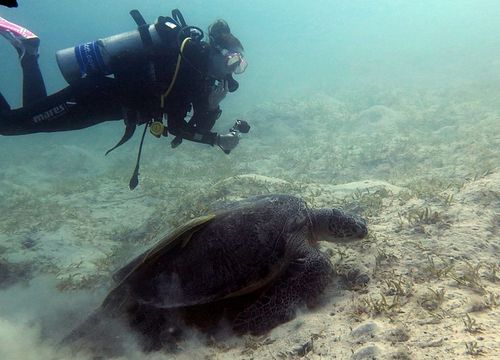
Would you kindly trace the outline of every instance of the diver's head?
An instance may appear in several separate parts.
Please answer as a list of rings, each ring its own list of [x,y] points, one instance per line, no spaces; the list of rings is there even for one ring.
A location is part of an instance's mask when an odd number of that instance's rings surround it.
[[[224,79],[231,76],[233,74],[240,74],[244,72],[247,66],[247,63],[243,55],[243,47],[240,41],[232,34],[228,25],[224,20],[218,20],[209,26],[210,52],[210,59],[208,71],[210,75],[217,79]]]

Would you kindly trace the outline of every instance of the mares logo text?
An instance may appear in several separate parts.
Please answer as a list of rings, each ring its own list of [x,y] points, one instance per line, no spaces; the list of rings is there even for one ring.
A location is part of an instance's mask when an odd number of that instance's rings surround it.
[[[34,123],[38,123],[50,121],[55,119],[65,114],[73,103],[65,103],[56,106],[46,111],[36,115],[32,117],[33,124]]]

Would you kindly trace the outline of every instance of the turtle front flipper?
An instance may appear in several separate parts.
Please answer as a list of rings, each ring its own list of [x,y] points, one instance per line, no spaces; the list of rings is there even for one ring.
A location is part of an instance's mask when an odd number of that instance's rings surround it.
[[[152,247],[132,260],[127,265],[115,272],[112,279],[118,284],[118,286],[128,280],[129,276],[135,273],[138,273],[141,267],[146,267],[155,261],[158,257],[167,252],[172,248],[176,246],[185,246],[190,240],[194,233],[198,231],[215,218],[215,214],[211,214],[195,218],[185,223],[164,236],[160,237],[161,240]]]
[[[330,261],[322,254],[318,251],[309,253],[303,257],[292,260],[285,272],[281,275],[279,279],[266,290],[262,294],[257,301],[246,308],[238,315],[234,321],[233,327],[236,332],[241,334],[248,333],[255,335],[263,334],[276,326],[295,318],[297,308],[302,305],[306,305],[315,299],[326,287],[333,277],[333,270]]]

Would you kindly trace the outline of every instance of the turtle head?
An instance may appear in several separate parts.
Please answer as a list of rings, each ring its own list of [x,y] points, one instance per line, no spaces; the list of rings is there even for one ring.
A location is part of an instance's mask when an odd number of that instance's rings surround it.
[[[364,238],[368,232],[365,220],[355,215],[348,214],[338,209],[319,209],[311,211],[312,229],[313,236],[318,240],[335,241],[345,241]]]

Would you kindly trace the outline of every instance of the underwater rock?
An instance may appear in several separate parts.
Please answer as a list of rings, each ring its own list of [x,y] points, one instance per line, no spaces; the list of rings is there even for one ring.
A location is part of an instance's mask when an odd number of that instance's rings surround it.
[[[380,332],[380,327],[374,322],[370,321],[360,325],[351,332],[350,337],[351,341],[354,343],[362,344],[367,342],[372,341],[377,337]]]
[[[375,345],[376,344],[372,344],[363,347],[354,352],[351,357],[352,360],[378,360],[382,359],[382,355],[381,357],[382,352],[379,346]]]
[[[410,337],[408,330],[402,326],[398,326],[385,332],[383,335],[386,340],[392,343],[397,343],[409,341]]]

